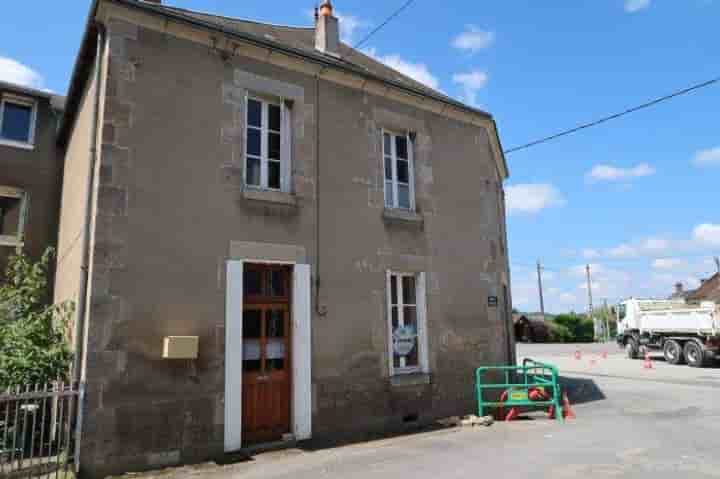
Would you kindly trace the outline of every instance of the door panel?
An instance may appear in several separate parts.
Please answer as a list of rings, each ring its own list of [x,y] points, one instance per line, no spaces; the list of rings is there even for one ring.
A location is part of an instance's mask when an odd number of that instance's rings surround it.
[[[249,444],[279,440],[285,434],[290,432],[290,393],[291,389],[290,360],[290,311],[289,280],[291,273],[290,268],[273,266],[251,265],[245,276],[245,284],[251,284],[250,288],[245,289],[243,320],[243,442]]]

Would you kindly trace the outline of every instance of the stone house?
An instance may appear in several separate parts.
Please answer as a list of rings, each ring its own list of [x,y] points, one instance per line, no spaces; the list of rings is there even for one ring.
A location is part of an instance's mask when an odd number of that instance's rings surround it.
[[[314,28],[285,27],[210,15],[137,0],[98,0],[93,3],[74,72],[59,136],[65,162],[55,299],[78,301],[74,338],[81,363],[77,373],[87,382],[81,459],[87,477],[200,461],[258,444],[361,437],[364,433],[404,429],[474,410],[472,384],[475,367],[514,361],[503,185],[508,173],[493,117],[439,93],[340,42],[338,21],[328,1],[320,7]]]
[[[22,251],[37,260],[47,247],[56,245],[62,165],[62,156],[58,152],[55,141],[57,126],[62,115],[64,98],[47,92],[15,84],[0,82],[0,282],[4,277],[9,257],[17,252]]]

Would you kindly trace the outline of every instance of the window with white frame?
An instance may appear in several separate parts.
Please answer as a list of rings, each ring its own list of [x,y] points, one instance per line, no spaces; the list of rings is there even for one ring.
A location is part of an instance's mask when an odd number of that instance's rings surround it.
[[[387,271],[387,278],[388,314],[390,361],[390,369],[391,375],[421,372],[428,372],[426,323],[425,274],[401,273]]]
[[[387,131],[383,131],[383,152],[385,184],[385,208],[415,210],[414,188],[413,151],[411,138],[409,134],[397,134]]]
[[[21,146],[32,146],[34,142],[36,115],[37,106],[35,100],[18,96],[5,94],[0,102],[0,143]]]
[[[245,186],[261,189],[289,192],[290,152],[290,115],[288,107],[283,100],[273,101],[252,96],[248,96],[246,109],[245,162]]]
[[[14,188],[0,186],[0,246],[21,247],[23,239],[27,204],[27,195],[21,190]]]

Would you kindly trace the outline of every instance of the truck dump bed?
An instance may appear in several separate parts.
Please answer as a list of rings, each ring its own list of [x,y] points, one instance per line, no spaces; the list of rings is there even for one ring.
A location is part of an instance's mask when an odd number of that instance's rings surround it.
[[[719,317],[716,313],[714,304],[691,305],[678,301],[666,301],[636,300],[636,312],[637,330],[658,333],[666,333],[716,335],[720,333]]]

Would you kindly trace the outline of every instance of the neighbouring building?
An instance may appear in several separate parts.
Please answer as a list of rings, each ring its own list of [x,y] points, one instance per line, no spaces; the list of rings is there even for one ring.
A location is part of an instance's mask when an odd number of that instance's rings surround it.
[[[78,301],[75,337],[87,387],[81,456],[82,472],[89,477],[200,461],[260,443],[360,437],[369,432],[396,430],[475,410],[472,381],[476,367],[514,362],[503,183],[508,173],[493,117],[431,89],[340,42],[339,23],[328,0],[319,8],[314,28],[276,26],[173,8],[158,1],[98,0],[93,3],[71,84],[59,137],[65,162],[55,299]]]
[[[9,257],[21,251],[27,253],[32,259],[38,259],[47,247],[56,245],[62,166],[62,156],[56,147],[56,134],[63,108],[64,98],[48,92],[0,81],[0,283],[4,277]]]
[[[695,290],[687,292],[685,298],[687,302],[698,303],[705,301],[712,301],[719,305],[720,305],[720,273],[716,273],[711,277],[701,281],[701,284],[699,288]]]

